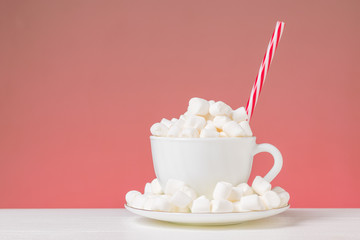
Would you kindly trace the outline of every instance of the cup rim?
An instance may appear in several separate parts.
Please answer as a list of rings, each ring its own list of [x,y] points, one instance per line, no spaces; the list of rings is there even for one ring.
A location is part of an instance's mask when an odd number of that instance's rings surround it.
[[[256,139],[256,137],[255,136],[247,137],[222,137],[204,138],[192,138],[168,137],[163,137],[155,136],[151,135],[150,138],[152,140],[160,140],[179,141],[222,141],[239,140],[252,139]]]

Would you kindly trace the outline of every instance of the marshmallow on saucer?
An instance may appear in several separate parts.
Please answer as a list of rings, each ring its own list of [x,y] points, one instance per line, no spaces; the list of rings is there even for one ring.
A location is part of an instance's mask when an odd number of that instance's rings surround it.
[[[191,207],[191,212],[194,213],[209,213],[211,208],[209,199],[208,199],[204,196],[200,196],[200,197],[194,200]]]
[[[236,186],[236,187],[241,189],[242,193],[242,197],[243,196],[254,194],[254,192],[252,188],[246,183],[240,183],[240,184]]]
[[[182,181],[175,179],[169,179],[166,184],[165,186],[164,193],[167,195],[172,195],[176,192],[182,189],[185,185],[186,184]]]
[[[151,192],[154,194],[161,194],[163,193],[162,188],[157,178],[156,178],[152,180],[151,185]]]
[[[135,208],[142,209],[144,208],[144,205],[147,199],[146,200],[146,196],[142,195],[137,195],[133,200],[130,205],[130,206]]]
[[[152,190],[151,185],[150,183],[146,183],[145,186],[144,190],[144,194],[152,194]]]
[[[209,102],[205,100],[200,98],[195,97],[191,99],[190,99],[188,108],[187,112],[188,112],[194,115],[203,115],[203,116],[208,114],[209,110]]]
[[[254,180],[253,179],[252,187],[255,192],[260,195],[264,195],[265,193],[266,192],[271,190],[271,184],[263,178],[259,176],[256,176]]]
[[[180,137],[185,138],[198,138],[199,136],[199,131],[197,129],[193,128],[185,128],[181,131],[180,136]]]
[[[265,192],[260,198],[262,201],[266,209],[271,209],[278,208],[280,206],[281,202],[280,198],[276,192],[270,190],[270,191]]]
[[[221,129],[223,129],[223,127],[226,123],[231,121],[231,119],[227,116],[215,116],[215,119],[214,117],[213,122],[216,127],[216,128]]]
[[[225,123],[223,127],[223,131],[229,136],[232,137],[241,137],[246,135],[243,129],[237,122],[233,121],[228,121],[230,122]]]
[[[287,192],[282,188],[277,186],[272,189],[272,191],[276,192],[280,198],[281,202],[279,207],[283,207],[287,206],[289,201],[290,197],[289,193]]]
[[[173,208],[174,206],[172,205],[169,197],[165,195],[163,195],[156,198],[155,199],[153,203],[153,208],[152,210],[162,211],[166,212],[170,212]]]
[[[131,206],[132,203],[135,198],[136,197],[142,194],[138,191],[133,190],[128,192],[127,192],[125,197],[127,205]]]
[[[210,104],[209,111],[211,115],[216,116],[229,116],[229,118],[232,114],[232,110],[231,107],[224,103],[225,102],[219,101],[212,104]]]
[[[229,201],[234,202],[239,201],[241,198],[243,194],[243,192],[241,188],[237,187],[233,187],[228,198]]]
[[[197,195],[195,191],[191,188],[185,185],[185,186],[182,187],[181,190],[182,191],[186,194],[193,200],[197,198]]]
[[[167,135],[168,127],[167,128],[164,124],[160,123],[156,123],[151,126],[150,130],[152,134],[152,135],[156,136],[165,137]]]
[[[148,196],[146,196],[145,202],[143,208],[143,209],[148,210],[155,210],[154,207],[154,203],[157,197],[158,197],[160,196],[150,195]]]
[[[222,199],[218,200],[212,200],[211,203],[211,211],[214,212],[233,212],[233,205],[230,201]]]
[[[201,130],[200,134],[200,138],[210,138],[219,137],[219,132],[215,129],[211,129],[205,128]]]
[[[232,188],[232,184],[225,182],[218,182],[215,187],[214,191],[213,192],[213,199],[216,200],[220,200],[222,199],[227,200],[230,195]]]
[[[188,206],[191,203],[192,199],[185,193],[181,190],[180,190],[178,191],[177,191],[172,195],[171,200],[170,200],[173,205],[180,208],[184,208]]]
[[[244,209],[242,208],[241,201],[236,201],[238,202],[234,202],[233,205],[233,211],[236,212],[248,212],[252,210]]]
[[[247,121],[248,120],[248,116],[246,111],[244,107],[241,107],[237,109],[232,112],[232,118],[234,121],[239,123],[243,121]]]
[[[265,208],[263,204],[258,195],[254,194],[251,195],[245,196],[244,195],[241,199],[239,204],[238,209],[245,210],[264,210]]]

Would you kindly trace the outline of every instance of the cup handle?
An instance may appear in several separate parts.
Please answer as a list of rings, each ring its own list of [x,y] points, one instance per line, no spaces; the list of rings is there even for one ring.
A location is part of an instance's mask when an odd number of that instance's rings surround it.
[[[254,150],[253,155],[254,156],[259,153],[263,152],[267,152],[271,154],[272,155],[274,160],[274,164],[270,171],[265,175],[264,179],[269,182],[270,182],[277,176],[281,169],[283,164],[283,159],[281,154],[279,150],[274,146],[270,144],[265,143],[263,144],[257,144]]]

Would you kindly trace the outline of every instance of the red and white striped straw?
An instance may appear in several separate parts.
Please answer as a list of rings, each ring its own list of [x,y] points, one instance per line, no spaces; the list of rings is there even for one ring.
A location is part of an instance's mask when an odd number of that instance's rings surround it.
[[[283,31],[285,24],[284,22],[277,21],[275,29],[268,45],[268,47],[261,65],[257,76],[250,95],[247,105],[246,110],[248,115],[249,121],[250,121],[260,93],[266,77],[271,62],[273,58]]]

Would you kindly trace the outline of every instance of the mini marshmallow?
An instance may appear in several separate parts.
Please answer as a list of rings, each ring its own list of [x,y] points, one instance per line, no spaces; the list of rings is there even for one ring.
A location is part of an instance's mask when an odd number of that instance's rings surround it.
[[[204,196],[200,196],[200,197],[194,200],[192,204],[191,211],[193,213],[209,213],[211,208],[210,207],[210,203],[209,199],[208,199]]]
[[[209,100],[208,103],[209,101],[209,106],[213,105],[215,102],[214,100]]]
[[[174,125],[170,127],[167,133],[167,137],[179,137],[181,133],[182,129],[176,125]]]
[[[191,188],[185,185],[185,186],[182,187],[181,190],[182,191],[186,194],[193,200],[197,198],[197,195],[195,191]]]
[[[248,116],[246,111],[244,107],[241,107],[237,109],[232,112],[232,118],[234,121],[239,123],[243,121],[247,121],[248,120]]]
[[[175,192],[171,198],[171,200],[170,200],[173,205],[180,208],[184,208],[188,206],[191,203],[192,199],[185,193],[181,190],[180,190],[176,192]]]
[[[250,137],[253,135],[253,134],[248,121],[243,121],[238,124],[241,126],[245,133],[245,136]]]
[[[209,102],[205,100],[200,98],[195,97],[191,99],[190,99],[188,108],[187,112],[188,112],[194,115],[203,115],[203,116],[208,114],[209,110]]]
[[[201,117],[202,116],[198,116],[192,115],[194,116],[188,116],[190,117],[186,119],[184,126],[184,128],[194,128],[198,130],[200,130],[204,128],[206,124],[206,122],[205,118]]]
[[[232,137],[241,137],[246,135],[244,131],[240,125],[234,121],[230,121],[230,122],[225,123],[223,127],[223,131],[229,136]]]
[[[241,199],[238,208],[244,210],[264,210],[265,208],[258,195],[254,194],[251,195],[245,196],[244,195]]]
[[[281,201],[280,206],[278,207],[283,207],[287,206],[289,201],[290,197],[289,193],[284,190],[283,188],[279,187],[275,187],[271,190],[277,193]]]
[[[174,212],[183,213],[190,213],[190,208],[188,207],[181,208],[177,207],[174,207],[173,210]]]
[[[154,203],[156,199],[157,198],[153,196],[155,195],[150,195],[152,196],[147,196],[144,204],[143,209],[148,210],[154,210]]]
[[[163,193],[162,188],[157,178],[156,178],[152,180],[151,185],[151,192],[154,194],[161,194]]]
[[[228,137],[226,133],[222,131],[219,133],[220,138],[221,137]]]
[[[271,191],[267,191],[264,195],[260,196],[260,198],[262,201],[266,209],[272,209],[277,208],[279,207],[281,203],[281,199],[280,198],[276,192],[269,190]]]
[[[174,122],[173,126],[177,126],[178,128],[182,129],[185,123],[185,120],[184,119],[180,119],[178,120],[175,122]]]
[[[145,186],[144,190],[144,194],[152,194],[152,190],[151,185],[150,183],[146,183]]]
[[[240,200],[243,194],[242,188],[238,187],[233,187],[228,198],[229,201],[234,202],[235,202]]]
[[[185,138],[198,138],[199,136],[199,131],[197,129],[193,128],[184,128],[180,134],[180,137]]]
[[[125,197],[127,205],[131,206],[132,203],[135,198],[136,197],[140,195],[141,195],[141,193],[137,191],[133,190],[128,192],[127,193]]]
[[[263,178],[259,176],[256,176],[254,180],[253,179],[252,187],[255,192],[260,195],[264,195],[265,193],[266,192],[271,190],[271,184]]]
[[[146,197],[143,195],[137,195],[130,205],[132,207],[140,209],[143,209],[144,205],[146,201]]]
[[[156,123],[151,126],[150,130],[152,134],[152,135],[156,136],[160,136],[163,137],[167,135],[168,128],[163,124],[161,123]]]
[[[164,118],[159,122],[163,124],[168,128],[170,128],[173,124],[174,123],[169,120],[165,118]]]
[[[207,120],[206,126],[203,128],[208,129],[217,130],[215,124],[214,126],[214,122],[210,120]]]
[[[172,118],[171,121],[173,123],[175,123],[179,120],[176,118]]]
[[[232,111],[231,107],[224,103],[225,102],[219,101],[212,104],[210,104],[210,108],[209,109],[210,114],[214,116],[221,116],[223,115],[231,117],[230,116],[232,115]]]
[[[247,212],[252,211],[247,209],[242,209],[242,206],[240,201],[236,201],[238,202],[234,202],[233,205],[233,211],[236,212]]]
[[[161,196],[156,198],[155,199],[153,203],[153,210],[168,212],[172,210],[173,208],[172,203],[171,205],[170,199],[165,196]]]
[[[240,183],[240,184],[236,186],[236,187],[241,189],[242,193],[242,196],[246,196],[249,195],[254,194],[254,192],[252,188],[246,183]]]
[[[213,122],[216,127],[216,128],[221,129],[223,129],[224,124],[226,124],[226,123],[231,121],[231,119],[227,116],[215,116],[214,120],[213,121]]]
[[[214,129],[209,129],[205,128],[201,130],[200,134],[200,138],[210,138],[219,137],[219,133],[218,131]]]
[[[225,182],[218,182],[215,187],[214,191],[213,192],[213,199],[216,200],[224,199],[225,200],[229,198],[232,188],[232,184]]]
[[[233,205],[230,201],[221,199],[222,200],[212,200],[211,203],[211,212],[233,212]]]
[[[186,184],[182,181],[174,179],[169,179],[166,184],[164,191],[165,194],[170,196],[174,194],[176,192],[182,189],[185,185]]]

